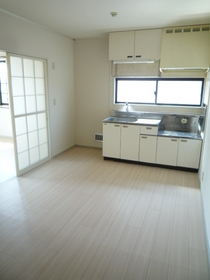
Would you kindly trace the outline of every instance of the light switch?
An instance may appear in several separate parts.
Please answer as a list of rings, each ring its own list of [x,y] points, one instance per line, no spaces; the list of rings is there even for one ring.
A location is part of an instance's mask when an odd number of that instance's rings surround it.
[[[52,69],[55,70],[55,63],[53,61],[52,65]]]
[[[54,97],[53,102],[54,107],[56,104],[56,99]]]

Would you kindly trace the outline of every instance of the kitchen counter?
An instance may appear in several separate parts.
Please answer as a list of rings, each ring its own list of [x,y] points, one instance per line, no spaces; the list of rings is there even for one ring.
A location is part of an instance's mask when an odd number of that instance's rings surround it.
[[[202,139],[201,135],[198,133],[191,132],[187,132],[171,131],[163,130],[159,130],[158,132],[158,136],[170,137],[179,138],[197,139]]]
[[[122,117],[115,117],[111,116],[113,117],[109,117],[103,120],[103,123],[113,123],[128,124],[139,125],[154,126],[158,126],[161,121],[160,119],[147,119],[142,118]]]

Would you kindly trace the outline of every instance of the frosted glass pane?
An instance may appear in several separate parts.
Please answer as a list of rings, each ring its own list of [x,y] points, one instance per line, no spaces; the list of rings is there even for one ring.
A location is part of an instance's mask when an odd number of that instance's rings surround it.
[[[45,93],[45,88],[44,79],[39,78],[37,79],[36,80],[36,94],[39,95],[44,95]]]
[[[20,153],[25,151],[28,150],[28,145],[27,134],[23,134],[25,135],[18,136],[16,137],[17,147],[17,152]]]
[[[40,160],[41,160],[48,157],[48,145],[46,144],[42,145],[40,147]]]
[[[37,119],[36,115],[29,115],[31,116],[27,116],[27,120],[28,132],[34,131],[37,130]]]
[[[42,61],[35,61],[35,76],[37,77],[44,78],[44,66]]]
[[[38,146],[38,135],[37,131],[35,131],[28,134],[29,143],[29,147],[30,149],[35,147]]]
[[[25,95],[35,95],[35,90],[34,79],[32,78],[25,78]]]
[[[29,160],[28,151],[27,151],[25,152],[24,152],[18,155],[18,160],[19,170],[21,170],[29,166]]]
[[[36,108],[35,97],[33,96],[27,96],[26,99],[26,103],[27,113],[31,113],[36,112]]]
[[[26,127],[26,117],[18,117],[20,118],[15,118],[15,127],[16,135],[26,134],[25,133],[27,132]]]
[[[15,97],[13,99],[14,113],[15,117],[17,115],[25,114],[25,106],[24,97]]]
[[[13,76],[17,76],[22,77],[23,75],[22,62],[22,58],[16,57],[12,57],[10,58],[11,70],[11,75]]]
[[[29,59],[23,59],[24,71],[24,76],[27,77],[34,77],[34,67],[33,60]]]
[[[47,124],[46,126],[46,114],[44,113],[40,114],[38,114],[38,127],[39,129],[46,128]]]
[[[45,111],[45,96],[43,95],[41,96],[37,96],[37,111]]]
[[[47,135],[47,129],[41,129],[43,130],[39,130],[39,144],[43,144],[48,142]]]
[[[21,78],[13,77],[12,80],[12,92],[13,96],[24,96],[24,89],[23,82],[23,78]]]
[[[31,165],[39,161],[39,150],[37,146],[36,148],[34,148],[29,151],[30,159],[30,163]]]

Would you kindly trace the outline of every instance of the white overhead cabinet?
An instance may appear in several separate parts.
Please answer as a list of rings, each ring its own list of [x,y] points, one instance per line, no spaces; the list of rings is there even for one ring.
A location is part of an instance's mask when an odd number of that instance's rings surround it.
[[[179,147],[177,161],[177,166],[184,167],[192,168],[196,169],[199,167],[200,155],[201,149],[201,145],[202,141],[201,140],[187,139],[179,139]]]
[[[156,163],[159,164],[172,166],[176,166],[177,161],[178,143],[178,138],[162,137],[158,137],[157,150],[157,152]]]
[[[106,157],[116,158],[120,158],[120,149],[121,135],[121,131],[120,124],[104,123],[103,126],[103,156]]]
[[[161,49],[162,33],[162,29],[156,29],[152,30],[146,30],[136,31],[135,34],[135,57],[136,59],[149,60],[159,60],[160,58]]]
[[[203,69],[207,69],[210,65],[210,53],[209,49],[210,41],[210,26],[191,26],[187,27],[165,28],[164,27],[163,31],[161,53],[160,68],[164,70],[165,69],[196,69],[200,68]]]
[[[121,159],[138,161],[139,142],[140,126],[132,125],[121,125]]]
[[[110,33],[109,36],[109,60],[133,60],[134,58],[134,44],[135,32],[133,31],[129,31],[125,32],[120,32]]]
[[[125,32],[114,32],[109,34],[109,60],[120,61],[124,61],[145,60],[160,60],[161,45],[162,33],[162,29],[155,29],[153,30],[127,31]]]

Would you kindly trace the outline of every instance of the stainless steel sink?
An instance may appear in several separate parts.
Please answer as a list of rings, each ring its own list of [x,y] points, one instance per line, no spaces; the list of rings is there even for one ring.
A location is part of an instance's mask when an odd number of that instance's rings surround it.
[[[125,117],[110,117],[105,120],[107,121],[114,122],[129,123],[136,122],[137,120],[137,118]]]

